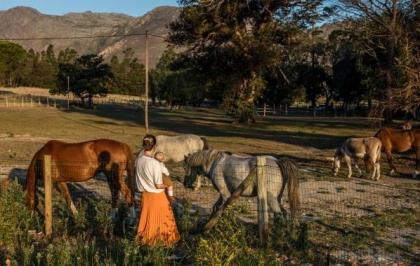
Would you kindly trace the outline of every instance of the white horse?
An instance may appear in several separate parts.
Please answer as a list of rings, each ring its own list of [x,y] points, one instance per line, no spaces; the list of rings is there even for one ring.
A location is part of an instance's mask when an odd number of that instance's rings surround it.
[[[195,180],[198,173],[202,173],[206,176],[211,179],[213,185],[220,194],[218,201],[213,205],[213,212],[217,211],[233,192],[246,178],[256,167],[257,157],[248,155],[244,156],[237,155],[215,150],[207,150],[195,153],[185,158],[186,175],[184,181],[184,187],[191,187]],[[288,193],[288,197],[292,218],[299,207],[299,189],[298,170],[295,164],[289,160],[277,159],[271,156],[265,156],[266,160],[265,171],[267,186],[267,199],[270,209],[275,213],[287,213],[281,203],[284,190],[287,183]],[[245,189],[241,196],[248,197],[253,197],[257,196],[257,185],[255,181],[254,184]]]
[[[170,136],[164,135],[160,135],[156,136],[156,144],[153,150],[153,155],[157,152],[162,152],[165,156],[165,162],[179,163],[183,161],[185,157],[189,155],[199,151],[206,150],[209,148],[207,139],[205,137],[201,137],[197,135],[189,134],[182,134],[184,135]],[[197,182],[194,188],[196,191],[201,187],[201,178],[197,177]],[[143,151],[139,154],[142,155]]]

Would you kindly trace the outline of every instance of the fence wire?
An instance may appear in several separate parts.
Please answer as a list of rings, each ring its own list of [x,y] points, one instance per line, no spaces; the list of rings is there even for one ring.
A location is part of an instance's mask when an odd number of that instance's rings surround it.
[[[351,179],[327,178],[300,178],[298,193],[300,200],[298,222],[307,226],[309,243],[326,254],[334,261],[354,262],[380,265],[404,262],[409,264],[415,262],[420,255],[420,190],[400,188],[358,178]],[[223,165],[213,168],[213,179],[200,175],[201,187],[194,190],[184,186],[185,171],[182,164],[168,164],[174,187],[175,200],[173,207],[175,212],[182,213],[182,203],[186,201],[191,202],[191,212],[206,218],[212,213],[213,207],[220,196],[219,191],[227,190],[232,192],[251,172],[255,174],[257,169],[255,164],[248,167],[241,165]],[[78,203],[89,200],[110,206],[111,194],[107,176],[101,171],[95,178],[75,183],[69,183],[69,189],[77,207],[83,206]],[[281,202],[278,195],[285,177],[277,166],[273,165],[258,166],[263,168],[267,187],[267,197],[270,214],[270,228],[275,227],[274,212],[279,212],[280,202],[290,214],[290,202],[287,185]],[[52,178],[93,176],[97,169],[87,167],[88,162],[62,161],[52,163]],[[234,203],[241,208],[240,219],[247,223],[258,223],[258,207],[256,181],[244,191],[249,197],[241,197]],[[8,161],[0,164],[0,180],[17,178],[24,185],[30,161]],[[53,208],[57,209],[65,201],[57,188],[53,195]],[[127,172],[125,161],[117,164],[126,181]],[[43,187],[41,177],[37,182],[40,201],[42,206],[42,195]],[[137,214],[139,212],[140,194],[136,193]],[[240,178],[229,183],[225,181],[234,176]],[[42,167],[37,167],[37,174],[42,177]],[[120,195],[120,201],[124,201],[124,196]]]

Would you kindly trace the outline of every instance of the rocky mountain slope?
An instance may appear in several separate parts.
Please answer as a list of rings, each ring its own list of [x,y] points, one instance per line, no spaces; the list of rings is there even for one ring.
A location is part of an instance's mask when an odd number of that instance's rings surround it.
[[[91,12],[77,13],[69,13],[63,16],[45,15],[34,9],[26,7],[17,7],[4,11],[0,11],[0,38],[15,38],[24,39],[54,37],[106,36],[113,35],[126,35],[144,33],[147,29],[151,34],[165,36],[168,32],[167,24],[176,19],[179,13],[179,9],[175,7],[163,6],[154,9],[142,16],[138,17],[134,17],[122,14],[112,13],[95,13]],[[100,53],[108,58],[114,54],[119,55],[127,48],[132,48],[137,56],[142,62],[144,59],[144,48],[145,40],[144,36],[124,36],[122,37],[77,39],[79,38],[63,39],[31,40],[21,40],[15,41],[27,49],[32,48],[37,51],[44,50],[49,44],[53,44],[56,52],[69,47],[76,49],[80,54],[89,53]],[[163,38],[151,37],[149,43],[150,64],[154,65],[166,46]]]

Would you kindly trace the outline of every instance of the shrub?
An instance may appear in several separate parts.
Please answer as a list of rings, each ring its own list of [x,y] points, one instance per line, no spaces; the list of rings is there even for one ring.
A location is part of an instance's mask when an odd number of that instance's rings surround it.
[[[28,230],[40,230],[41,228],[39,220],[37,216],[32,214],[26,207],[24,193],[21,187],[16,180],[7,187],[0,190],[0,258],[11,255],[17,252],[22,252],[22,243],[27,242],[29,238],[28,234]],[[28,253],[28,247],[25,247],[25,253]]]
[[[245,224],[240,218],[240,213],[244,211],[236,206],[230,206],[225,211],[214,228],[204,235],[196,237],[189,248],[189,253],[193,258],[197,265],[270,265],[276,261],[268,251],[258,248],[258,244],[256,240],[258,240],[256,226]]]

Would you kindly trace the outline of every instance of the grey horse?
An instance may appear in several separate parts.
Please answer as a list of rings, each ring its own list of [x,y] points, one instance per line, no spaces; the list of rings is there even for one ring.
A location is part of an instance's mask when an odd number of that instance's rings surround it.
[[[161,152],[165,154],[165,162],[179,163],[183,162],[184,158],[189,155],[199,151],[206,150],[209,148],[207,138],[192,134],[183,134],[174,136],[160,135],[156,136],[156,145],[153,150],[153,155],[157,152]],[[201,179],[202,178],[198,177],[194,189],[197,190],[200,188],[201,184]],[[140,151],[139,157],[142,155],[143,151]]]
[[[186,175],[184,181],[184,187],[191,187],[195,181],[197,174],[201,173],[209,178],[216,189],[220,194],[219,198],[213,207],[213,212],[217,211],[224,202],[230,197],[232,192],[237,188],[256,167],[257,157],[255,156],[230,154],[222,151],[211,149],[212,150],[200,151],[186,157],[185,160],[185,167]],[[299,206],[299,189],[298,170],[295,164],[289,160],[277,159],[271,156],[264,156],[266,159],[265,172],[267,184],[267,199],[270,209],[275,213],[281,213],[286,214],[286,210],[282,207],[282,196],[287,183],[288,193],[288,199],[292,217],[294,217]],[[241,196],[248,197],[253,197],[257,196],[257,182],[245,189]]]

